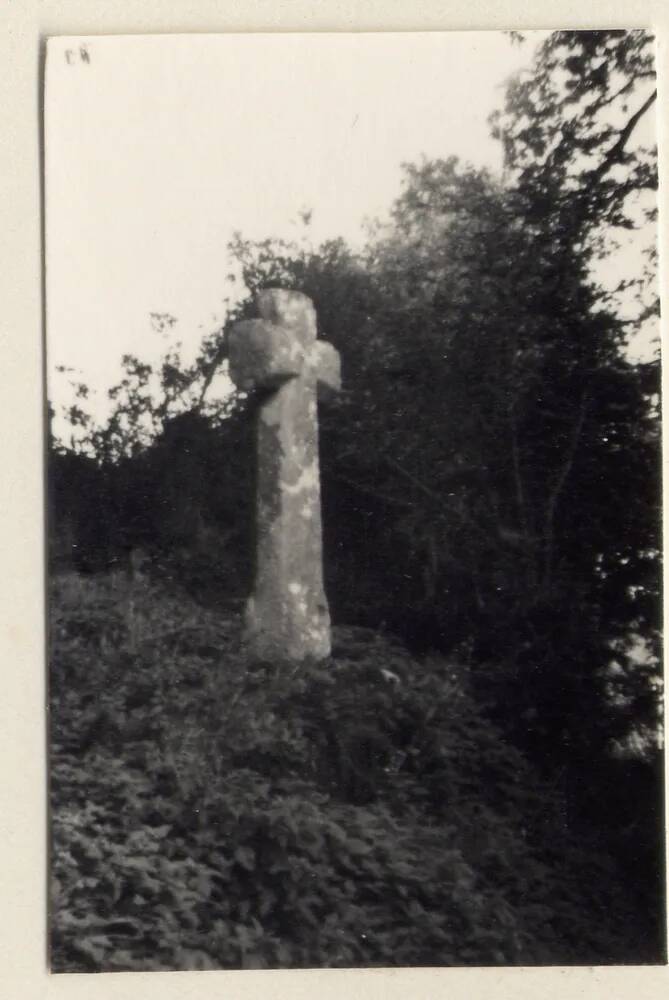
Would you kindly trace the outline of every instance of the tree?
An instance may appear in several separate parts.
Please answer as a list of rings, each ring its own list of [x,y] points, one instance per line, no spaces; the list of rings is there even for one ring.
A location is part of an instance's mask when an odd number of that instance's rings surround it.
[[[577,543],[581,558],[598,567],[601,618],[619,650],[632,635],[642,634],[654,647],[657,665],[659,647],[658,596],[659,568],[659,373],[657,360],[632,365],[624,349],[632,334],[654,326],[659,307],[655,277],[656,149],[638,137],[656,102],[653,38],[644,31],[553,32],[539,48],[532,69],[511,83],[503,111],[493,116],[494,133],[503,141],[509,182],[526,221],[526,236],[536,254],[549,249],[554,258],[552,295],[562,303],[574,279],[586,290],[588,314],[597,325],[589,344],[579,346],[579,366],[585,377],[577,405],[571,438],[577,447],[563,473],[570,475],[574,461],[581,466],[591,496],[597,496],[606,482],[608,495],[595,503]],[[638,270],[611,284],[608,272],[615,274],[619,240],[629,233],[637,251]],[[569,480],[561,473],[557,480],[556,501]],[[626,668],[638,677],[644,672],[628,662]],[[591,506],[579,500],[582,514]]]
[[[248,554],[239,550],[248,528],[252,492],[247,450],[240,446],[247,431],[233,387],[226,384],[223,328],[202,339],[197,356],[189,366],[183,360],[179,341],[170,345],[156,366],[128,354],[122,358],[122,377],[107,393],[111,406],[106,419],[97,421],[83,408],[90,395],[86,385],[72,378],[74,402],[63,410],[71,432],[67,442],[49,433],[49,495],[52,529],[52,565],[68,563],[85,572],[101,571],[123,562],[130,549],[146,549],[166,574],[204,594],[216,589],[236,592],[248,575]],[[157,333],[171,333],[177,320],[167,313],[152,313],[150,322]],[[73,376],[66,368],[59,373]]]
[[[503,142],[507,170],[518,194],[527,196],[525,214],[568,253],[574,250],[591,265],[597,258],[610,264],[624,233],[646,228],[647,242],[634,237],[641,267],[606,290],[599,288],[600,294],[620,308],[620,293],[636,290],[639,309],[626,322],[632,331],[650,317],[659,315],[656,279],[657,251],[654,224],[657,218],[657,153],[653,135],[651,114],[657,98],[653,38],[647,31],[554,31],[538,49],[531,69],[521,74],[508,86],[504,108],[491,116],[493,134]]]

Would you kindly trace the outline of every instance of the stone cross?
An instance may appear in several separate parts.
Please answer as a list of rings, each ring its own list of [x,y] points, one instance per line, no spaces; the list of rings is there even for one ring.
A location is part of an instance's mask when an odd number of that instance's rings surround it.
[[[257,495],[256,574],[254,591],[246,606],[246,637],[251,653],[261,659],[292,662],[328,657],[331,647],[329,610],[323,584],[319,460],[318,451],[317,391],[340,389],[340,357],[332,345],[316,339],[316,314],[311,300],[301,293],[269,288],[259,293],[256,302],[261,319],[237,322],[229,334],[229,369],[232,380],[243,391],[260,391],[257,431]]]

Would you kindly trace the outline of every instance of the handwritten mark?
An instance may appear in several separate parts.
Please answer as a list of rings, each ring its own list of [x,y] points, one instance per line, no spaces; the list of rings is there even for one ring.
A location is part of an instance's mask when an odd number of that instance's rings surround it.
[[[66,49],[64,53],[66,62],[70,65],[81,63],[90,64],[90,54],[86,45],[82,45],[77,49]]]

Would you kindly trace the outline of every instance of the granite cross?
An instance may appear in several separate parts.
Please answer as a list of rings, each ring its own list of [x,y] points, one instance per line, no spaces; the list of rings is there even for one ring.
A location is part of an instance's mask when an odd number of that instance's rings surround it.
[[[229,335],[229,369],[232,380],[243,391],[260,391],[257,431],[256,574],[254,590],[246,605],[246,640],[253,655],[262,659],[293,662],[327,657],[331,649],[329,612],[323,582],[317,404],[317,390],[340,389],[340,358],[333,345],[316,339],[316,314],[311,300],[301,293],[269,288],[257,294],[257,306],[261,319],[236,322]]]

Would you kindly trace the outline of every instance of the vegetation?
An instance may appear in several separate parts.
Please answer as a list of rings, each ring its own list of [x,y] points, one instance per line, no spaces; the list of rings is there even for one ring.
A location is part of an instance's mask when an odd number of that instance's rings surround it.
[[[85,385],[70,412],[72,442],[51,441],[52,566],[69,571],[54,582],[52,714],[65,733],[54,756],[57,958],[63,967],[185,967],[189,964],[456,964],[660,961],[663,955],[660,604],[659,362],[633,362],[625,345],[658,314],[652,244],[622,281],[608,286],[603,277],[628,233],[638,242],[654,218],[655,158],[634,137],[655,99],[651,39],[643,32],[554,32],[539,50],[532,70],[512,83],[493,125],[508,158],[503,182],[452,159],[410,164],[389,224],[373,229],[361,254],[337,240],[320,247],[237,238],[230,249],[242,273],[244,292],[228,323],[252,312],[254,291],[272,285],[301,289],[315,300],[321,332],[343,356],[344,393],[320,418],[327,590],[345,642],[330,663],[289,677],[244,661],[219,612],[247,594],[251,580],[253,468],[252,413],[243,396],[213,399],[212,381],[225,363],[225,330],[213,333],[190,368],[172,351],[159,371],[128,357],[108,424],[95,428],[85,412]],[[145,553],[150,582],[128,604],[113,574],[139,548]],[[129,738],[134,699],[145,733]],[[175,865],[161,876],[158,843]],[[352,628],[369,630],[351,656]],[[127,803],[127,816],[104,802]],[[100,871],[115,884],[100,889]]]
[[[576,840],[565,825],[564,802],[500,736],[468,693],[468,673],[457,661],[434,657],[418,662],[393,640],[360,628],[337,628],[332,660],[289,676],[268,664],[249,664],[240,648],[238,615],[210,611],[144,579],[130,586],[116,573],[85,581],[69,573],[52,581],[52,783],[54,848],[52,869],[53,969],[78,971],[242,967],[597,963],[652,960],[653,954],[596,844]]]

